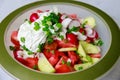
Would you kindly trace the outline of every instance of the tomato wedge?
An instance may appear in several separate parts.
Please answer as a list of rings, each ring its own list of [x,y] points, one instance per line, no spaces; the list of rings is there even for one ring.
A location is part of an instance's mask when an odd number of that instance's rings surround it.
[[[77,62],[79,61],[79,57],[76,53],[72,51],[68,51],[68,56],[70,57],[72,65],[73,65]]]
[[[13,31],[11,35],[11,41],[15,46],[19,47],[20,45],[18,39],[17,40],[18,31]]]
[[[72,70],[72,68],[68,65],[66,63],[68,59],[68,58],[64,56],[65,57],[61,57],[61,58],[58,63],[57,63],[55,67],[56,71],[56,73],[65,73],[73,71]]]
[[[30,58],[30,57],[26,59],[25,58],[26,64],[24,64],[30,68],[35,69],[39,69],[37,68],[38,58]]]
[[[57,63],[59,59],[58,56],[54,55],[49,58],[49,62],[50,62],[52,66],[55,66]]]
[[[46,43],[44,48],[47,49],[52,50],[56,50],[58,45],[57,46],[57,42],[54,41],[53,43],[49,44]]]
[[[66,48],[67,47],[76,47],[76,45],[69,42],[65,40],[60,40],[62,41],[58,40],[57,39],[58,47]]]
[[[67,34],[67,38],[68,42],[73,43],[71,44],[77,45],[78,43],[78,41],[77,36],[72,33],[68,33],[70,34]]]

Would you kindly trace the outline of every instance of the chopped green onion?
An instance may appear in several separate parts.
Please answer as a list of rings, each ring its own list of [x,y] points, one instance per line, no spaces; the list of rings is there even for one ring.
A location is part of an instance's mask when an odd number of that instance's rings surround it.
[[[83,30],[82,34],[85,35],[85,32]]]
[[[65,62],[66,61],[62,60],[62,64],[65,64]]]
[[[53,24],[52,23],[51,21],[47,21],[47,23],[49,26]]]
[[[20,38],[21,42],[25,43],[25,37],[22,37]]]
[[[50,52],[53,54],[55,54],[55,51],[53,50]]]
[[[39,43],[37,52],[42,52],[44,45],[45,44],[40,44]]]
[[[86,21],[80,26],[83,28],[84,28],[87,23],[87,21]]]
[[[30,55],[34,53],[27,48],[25,47],[27,46],[23,45],[22,48],[29,53],[27,54]]]
[[[102,40],[100,38],[96,40],[95,39],[94,44],[98,46],[102,46],[104,44]]]
[[[59,29],[63,26],[62,25],[61,23],[56,23],[56,25]]]
[[[48,38],[47,40],[48,44],[51,44],[53,42],[53,38]]]
[[[16,50],[15,49],[15,47],[11,46],[9,46],[9,49],[12,51]]]
[[[34,25],[34,30],[38,31],[40,28],[39,23],[35,22]]]
[[[68,60],[67,65],[70,66],[71,64],[70,60],[69,62]]]
[[[78,69],[78,70],[82,70],[83,68],[81,65]]]
[[[34,70],[37,70],[38,68],[37,64],[36,66],[35,64],[33,67]]]
[[[75,32],[79,31],[79,27],[77,27],[73,26],[70,30],[69,28],[67,32],[69,33],[74,32]]]
[[[63,37],[65,36],[61,35],[58,37],[62,40],[65,38]]]

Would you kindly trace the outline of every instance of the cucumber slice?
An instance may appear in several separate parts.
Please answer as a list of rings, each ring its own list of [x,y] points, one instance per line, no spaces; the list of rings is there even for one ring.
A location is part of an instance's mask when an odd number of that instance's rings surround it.
[[[94,18],[90,16],[90,17],[85,18],[83,21],[83,23],[88,22],[86,24],[90,26],[92,28],[94,28],[96,25],[95,19]]]
[[[81,41],[79,41],[78,51],[77,51],[80,56],[82,57],[86,57],[86,54],[81,44]]]
[[[78,64],[74,65],[74,69],[77,70],[82,70],[87,68],[91,66],[93,64],[89,63],[85,63],[81,64]]]
[[[67,48],[61,48],[57,51],[65,52],[66,51],[76,51],[78,49],[75,47],[71,47]]]
[[[42,53],[41,52],[38,62],[38,67],[40,71],[44,72],[51,73],[55,72],[55,69],[53,67]]]
[[[87,54],[96,54],[100,52],[100,51],[97,46],[96,46],[85,41],[81,41],[81,44],[83,48]]]
[[[95,63],[99,61],[101,59],[99,58],[92,58],[93,63]]]

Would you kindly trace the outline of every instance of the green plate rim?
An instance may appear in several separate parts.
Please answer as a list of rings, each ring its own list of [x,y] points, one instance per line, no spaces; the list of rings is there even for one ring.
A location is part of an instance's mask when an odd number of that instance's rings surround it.
[[[79,79],[86,80],[91,80],[95,79],[103,74],[109,70],[114,64],[119,57],[120,55],[120,46],[118,45],[118,41],[120,41],[120,37],[116,36],[119,34],[120,34],[120,31],[117,24],[113,21],[113,19],[104,12],[97,8],[88,4],[81,2],[75,1],[59,0],[61,1],[52,0],[50,1],[39,1],[31,3],[20,8],[16,10],[7,16],[0,24],[0,36],[1,34],[0,43],[0,64],[9,72],[13,75],[22,80],[48,80],[62,80],[60,79],[67,80],[81,80]],[[88,69],[74,73],[57,75],[52,74],[48,74],[39,72],[36,72],[22,66],[15,61],[14,60],[7,52],[5,48],[4,41],[4,33],[6,28],[13,18],[18,15],[18,13],[23,11],[31,7],[33,7],[42,4],[53,3],[55,2],[61,2],[74,4],[79,6],[79,5],[90,9],[95,12],[104,19],[107,24],[108,24],[112,34],[112,41],[111,46],[108,52],[104,58],[99,62],[93,66]]]

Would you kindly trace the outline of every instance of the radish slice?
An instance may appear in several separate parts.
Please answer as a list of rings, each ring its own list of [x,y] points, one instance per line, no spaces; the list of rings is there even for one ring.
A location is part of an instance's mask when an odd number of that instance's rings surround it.
[[[62,20],[64,20],[68,15],[64,13],[63,13],[61,17]]]
[[[91,38],[95,38],[96,32],[94,30],[93,33],[87,36]]]
[[[71,32],[79,37],[77,37],[78,39],[79,40],[86,40],[87,38],[88,37],[79,32]]]
[[[75,14],[71,14],[68,16],[72,19],[77,19],[77,15]]]
[[[85,28],[86,34],[87,36],[92,35],[93,31],[91,28],[87,27]]]
[[[70,24],[69,25],[69,29],[73,28],[75,25],[75,27],[79,27],[80,26],[80,22],[77,20],[72,20]]]
[[[70,23],[72,20],[73,19],[67,18],[63,20],[62,23],[63,27],[66,28],[67,28]]]

